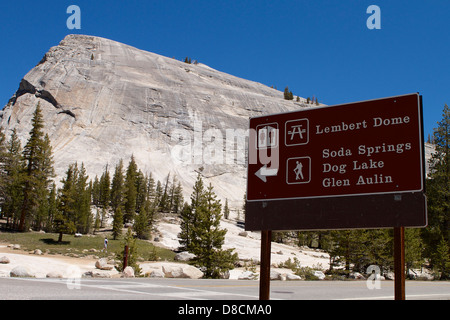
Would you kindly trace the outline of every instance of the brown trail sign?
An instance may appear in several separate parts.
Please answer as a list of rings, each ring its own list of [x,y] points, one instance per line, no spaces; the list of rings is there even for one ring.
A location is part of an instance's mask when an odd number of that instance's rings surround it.
[[[424,164],[422,114],[422,100],[418,93],[400,96],[320,108],[304,109],[294,112],[250,118],[247,201],[245,226],[247,230],[324,230],[328,229],[424,227],[427,223],[426,204],[424,193]]]

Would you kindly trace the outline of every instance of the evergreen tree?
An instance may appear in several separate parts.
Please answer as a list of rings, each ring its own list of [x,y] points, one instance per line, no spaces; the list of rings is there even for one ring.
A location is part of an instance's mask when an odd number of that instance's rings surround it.
[[[450,247],[450,153],[450,108],[446,104],[444,107],[442,120],[438,123],[438,127],[434,130],[433,139],[435,143],[436,152],[431,157],[429,161],[430,173],[427,182],[428,222],[428,227],[422,230],[423,238],[426,245],[425,255],[431,260],[432,265],[435,265],[435,252],[442,239],[446,242],[448,247]]]
[[[123,261],[125,254],[125,246],[129,247],[128,248],[128,266],[132,267],[134,271],[135,276],[139,276],[141,272],[141,268],[139,266],[137,262],[137,257],[138,259],[137,252],[138,247],[136,241],[133,235],[131,228],[128,228],[127,232],[122,243],[121,248],[124,248],[120,252],[116,253],[116,257],[117,263],[116,267],[121,273],[124,269]]]
[[[23,150],[23,156],[25,163],[23,197],[19,226],[19,231],[25,231],[30,218],[35,217],[43,195],[46,195],[50,180],[54,176],[52,152],[48,135],[43,134],[44,123],[41,109],[38,103],[32,119],[32,128],[30,132],[30,136]]]
[[[115,171],[113,176],[111,189],[110,193],[111,199],[111,207],[116,214],[118,207],[123,207],[125,198],[125,181],[123,173],[123,163],[122,158],[115,167]]]
[[[180,225],[181,231],[178,235],[180,246],[179,250],[184,251],[190,251],[191,242],[193,234],[193,222],[194,218],[192,209],[189,204],[185,203],[180,213],[181,223]]]
[[[351,265],[354,265],[354,269],[358,271],[365,271],[360,268],[363,263],[365,241],[364,236],[364,230],[340,230],[338,231],[332,231],[331,237],[334,245],[329,252],[332,265],[330,265],[330,269],[335,266],[339,266],[341,264],[345,264],[345,271],[348,276],[351,270]]]
[[[245,192],[243,198],[243,202],[242,209],[244,220],[245,218],[246,212],[247,196],[247,192]]]
[[[48,199],[48,214],[46,227],[45,231],[48,232],[52,230],[54,224],[54,220],[58,214],[58,209],[57,204],[58,206],[57,197],[57,192],[56,185],[53,181],[52,187],[51,187]]]
[[[148,201],[144,201],[136,216],[134,223],[133,228],[136,233],[136,237],[140,239],[144,239],[146,240],[150,239],[150,233],[152,220],[151,218],[151,214],[148,212],[150,208]]]
[[[58,210],[53,220],[53,226],[55,232],[59,233],[58,243],[62,241],[63,234],[68,234],[72,233],[76,231],[76,222],[77,218],[76,201],[76,186],[78,171],[76,164],[70,164],[67,170],[65,178],[61,180],[62,187],[59,191],[58,204]]]
[[[5,173],[5,169],[4,169],[6,162],[7,151],[6,148],[6,137],[3,131],[3,128],[0,127],[0,204],[3,204],[6,197]],[[3,217],[3,212],[4,211],[0,212],[0,217]]]
[[[124,188],[125,193],[124,194],[124,207],[125,211],[124,216],[124,222],[128,222],[133,221],[136,209],[137,189],[136,185],[137,183],[137,178],[138,172],[136,163],[133,155],[132,154],[126,173]]]
[[[420,229],[412,228],[406,228],[405,231],[405,255],[406,271],[410,269],[420,267],[423,262],[422,253],[423,255],[423,242],[421,237],[421,233]]]
[[[110,200],[110,192],[111,184],[108,167],[107,165],[100,179],[99,184],[99,205],[104,209],[105,209],[109,206]]]
[[[225,219],[229,219],[230,209],[229,211],[228,203],[228,199],[226,199],[224,207],[224,214],[223,214]]]
[[[196,192],[199,197],[197,203],[194,213],[194,218],[195,222],[192,226],[192,237],[189,251],[196,255],[192,262],[203,271],[206,278],[218,278],[225,272],[233,268],[238,255],[231,252],[235,249],[225,250],[221,250],[225,239],[226,229],[220,229],[219,227],[221,216],[221,204],[214,192],[211,184],[206,191],[200,190]]]
[[[94,181],[92,185],[92,204],[98,207],[100,204],[100,182],[97,175],[96,175],[94,179]]]
[[[190,198],[192,203],[189,206],[186,202],[181,212],[181,231],[179,235],[181,247],[179,248],[184,251],[191,251],[191,243],[194,236],[194,226],[196,223],[197,215],[196,213],[200,208],[203,204],[204,198],[204,187],[202,178],[199,172],[196,181],[193,187],[193,191]]]
[[[162,209],[162,205],[163,189],[160,181],[158,179],[155,190],[154,203],[154,207],[156,212],[160,212]]]
[[[139,212],[141,208],[145,201],[149,198],[149,194],[147,176],[146,178],[140,169],[137,174],[136,181],[136,211]]]
[[[76,169],[75,194],[74,199],[75,197],[76,222],[76,226],[77,232],[86,234],[89,233],[91,227],[93,222],[93,219],[90,208],[91,198],[91,186],[87,183],[88,177],[84,165],[82,162],[80,169],[77,168],[77,164],[75,164]]]
[[[182,209],[183,204],[184,200],[183,195],[183,190],[180,182],[179,181],[177,185],[174,189],[172,205],[172,211],[175,213],[179,213]]]
[[[94,224],[93,234],[95,235],[99,230],[101,226],[101,214],[98,208],[97,208],[95,217]]]
[[[22,154],[22,148],[15,129],[13,129],[10,139],[7,145],[7,151],[5,159],[3,171],[4,179],[2,180],[5,192],[4,195],[4,202],[2,206],[2,214],[6,216],[7,221],[6,226],[14,228],[20,216],[21,208],[23,201],[23,174],[25,169]],[[0,132],[0,141],[1,139],[1,130]],[[2,152],[0,148],[0,153]]]
[[[284,99],[287,100],[293,100],[294,98],[292,91],[289,91],[289,90],[288,86],[287,86],[284,91]]]
[[[446,240],[442,237],[441,240],[438,245],[434,254],[433,255],[434,265],[438,272],[440,272],[440,280],[448,280],[450,277],[450,257],[449,253],[450,249],[448,245]]]
[[[122,235],[123,221],[123,213],[121,208],[120,206],[114,211],[113,222],[113,233],[112,231],[113,239],[115,240],[120,236]]]
[[[170,195],[169,191],[170,191],[169,181],[170,177],[170,172],[167,176],[166,181],[164,186],[163,191],[161,198],[160,205],[160,210],[163,212],[169,212],[170,210]]]

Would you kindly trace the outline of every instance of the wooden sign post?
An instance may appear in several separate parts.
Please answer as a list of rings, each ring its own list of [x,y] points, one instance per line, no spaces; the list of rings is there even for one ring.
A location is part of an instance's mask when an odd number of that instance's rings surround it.
[[[395,300],[405,300],[405,257],[404,234],[404,227],[395,227],[394,230],[394,261],[395,285],[394,283],[395,291]]]
[[[260,273],[260,281],[259,300],[270,300],[270,275],[271,253],[271,236],[272,232],[264,229],[261,233],[261,250]]]

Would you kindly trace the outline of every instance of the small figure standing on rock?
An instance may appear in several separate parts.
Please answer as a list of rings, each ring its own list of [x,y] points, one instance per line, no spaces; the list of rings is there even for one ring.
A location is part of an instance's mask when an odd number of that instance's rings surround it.
[[[108,241],[107,237],[105,237],[104,242],[104,249],[103,247],[102,252],[104,251],[107,252]]]

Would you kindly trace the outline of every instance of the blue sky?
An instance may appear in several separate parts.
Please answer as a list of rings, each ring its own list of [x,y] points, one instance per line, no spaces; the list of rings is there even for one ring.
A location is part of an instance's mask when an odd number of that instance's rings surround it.
[[[166,56],[181,59],[188,56],[221,71],[271,86],[275,86],[281,91],[287,86],[297,95],[304,97],[315,96],[323,103],[331,105],[419,92],[423,95],[425,136],[431,131],[441,119],[444,103],[450,104],[449,76],[450,60],[450,0],[316,0],[255,0],[251,1],[223,0],[204,0],[103,1],[63,0],[43,1],[2,1],[0,8],[0,37],[2,41],[0,53],[0,105],[4,105],[17,89],[21,78],[37,64],[50,47],[58,44],[67,34],[78,33],[104,37]],[[69,30],[65,24],[70,15],[65,12],[71,4],[81,7],[81,30]],[[365,24],[370,15],[365,12],[372,3],[381,9],[381,30],[369,30]]]

